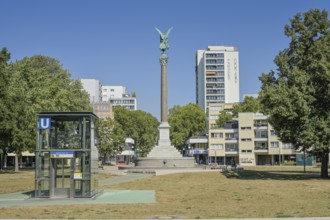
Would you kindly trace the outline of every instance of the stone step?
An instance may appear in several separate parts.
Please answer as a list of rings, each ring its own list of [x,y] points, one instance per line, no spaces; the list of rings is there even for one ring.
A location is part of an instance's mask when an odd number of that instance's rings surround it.
[[[181,158],[182,156],[180,152],[173,146],[155,146],[149,153],[147,156],[148,158],[152,157],[159,158],[169,157],[176,158]]]

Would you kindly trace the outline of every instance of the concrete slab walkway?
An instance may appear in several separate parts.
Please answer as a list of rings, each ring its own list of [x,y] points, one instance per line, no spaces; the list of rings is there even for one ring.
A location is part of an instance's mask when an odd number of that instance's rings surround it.
[[[125,204],[148,203],[155,203],[156,199],[155,190],[104,190],[102,194],[92,199],[87,198],[71,199],[51,199],[33,198],[33,191],[27,192],[22,192],[6,194],[0,194],[0,207],[8,207],[31,206],[42,206],[55,205],[78,204]],[[152,176],[148,174],[130,174],[126,175],[113,177],[105,180],[100,181],[100,185],[109,185],[117,183],[131,181],[139,179],[148,178]]]
[[[148,203],[155,203],[156,201],[155,191],[151,190],[105,190],[101,195],[95,198],[91,199],[86,198],[76,199],[41,199],[31,198],[28,192],[8,194],[4,194],[0,195],[0,207],[8,207],[31,206],[44,206],[55,205],[78,204],[125,204]]]

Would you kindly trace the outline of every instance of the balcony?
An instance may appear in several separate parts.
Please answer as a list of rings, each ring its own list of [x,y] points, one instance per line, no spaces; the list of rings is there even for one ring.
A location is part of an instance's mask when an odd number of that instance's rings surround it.
[[[256,135],[254,138],[255,141],[263,142],[267,142],[268,138],[269,137],[265,134],[266,135]]]
[[[266,147],[256,146],[254,149],[255,153],[268,153],[268,147]]]
[[[225,143],[237,143],[238,142],[238,138],[232,137],[226,137],[225,139]]]
[[[267,130],[268,128],[268,122],[264,121],[255,121],[254,124],[254,129],[263,130]]]
[[[225,150],[225,154],[228,155],[238,155],[239,151],[239,148],[237,147],[233,148],[226,148]]]

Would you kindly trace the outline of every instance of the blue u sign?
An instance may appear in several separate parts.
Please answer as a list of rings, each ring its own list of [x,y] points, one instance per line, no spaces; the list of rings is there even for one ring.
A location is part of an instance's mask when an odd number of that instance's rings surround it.
[[[49,118],[39,118],[39,124],[38,122],[39,126],[39,129],[50,129],[51,127],[51,119]]]

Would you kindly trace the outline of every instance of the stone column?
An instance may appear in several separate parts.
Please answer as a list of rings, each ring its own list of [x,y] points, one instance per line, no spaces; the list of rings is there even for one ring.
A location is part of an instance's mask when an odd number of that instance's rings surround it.
[[[168,56],[167,58],[166,54],[162,54],[160,58],[161,68],[161,122],[167,122],[168,120],[168,97],[167,80],[167,70]]]
[[[168,123],[168,102],[167,75],[167,67],[168,59],[167,55],[164,53],[160,56],[161,70],[161,123],[159,127],[158,126],[159,132],[159,137],[158,146],[171,146],[170,135],[170,127]]]

